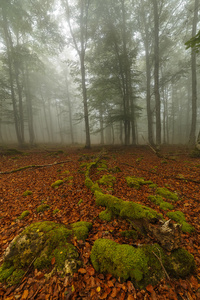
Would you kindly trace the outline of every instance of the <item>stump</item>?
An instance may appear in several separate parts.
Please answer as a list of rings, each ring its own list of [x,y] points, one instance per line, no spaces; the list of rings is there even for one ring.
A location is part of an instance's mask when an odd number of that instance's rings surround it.
[[[161,220],[158,224],[154,224],[150,223],[147,225],[147,229],[155,238],[158,241],[162,247],[168,251],[171,251],[180,247],[181,243],[181,229],[182,225],[178,224],[174,224],[172,220],[170,218],[169,220],[164,222],[162,221]]]

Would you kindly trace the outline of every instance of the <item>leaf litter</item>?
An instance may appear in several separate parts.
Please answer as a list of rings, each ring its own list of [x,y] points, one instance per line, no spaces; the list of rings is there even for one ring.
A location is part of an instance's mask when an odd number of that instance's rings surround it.
[[[98,216],[102,208],[95,205],[94,196],[84,183],[84,175],[80,170],[80,166],[85,157],[91,161],[102,149],[97,147],[90,150],[74,148],[65,148],[62,153],[53,156],[41,151],[29,151],[27,156],[17,155],[17,159],[13,159],[7,156],[2,156],[0,163],[0,265],[3,260],[3,253],[15,236],[21,232],[26,226],[38,221],[52,221],[66,225],[73,222],[84,221],[93,223],[93,227],[86,241],[73,241],[83,261],[83,266],[71,277],[62,277],[55,273],[47,280],[44,273],[30,268],[18,285],[9,287],[0,283],[0,299],[109,299],[150,299],[200,299],[200,241],[199,234],[200,230],[199,217],[200,208],[199,203],[200,199],[199,192],[200,173],[199,171],[200,159],[190,158],[185,149],[169,148],[162,149],[162,153],[165,158],[165,164],[162,157],[158,157],[148,147],[106,147],[107,169],[113,169],[117,166],[122,171],[111,174],[117,179],[109,193],[123,200],[133,201],[150,207],[160,212],[166,217],[166,213],[148,199],[155,191],[146,184],[137,190],[127,186],[125,178],[129,176],[141,177],[151,181],[159,187],[164,187],[177,194],[180,200],[174,203],[174,211],[179,210],[184,213],[186,220],[196,229],[192,234],[182,233],[182,246],[194,255],[197,267],[195,273],[185,279],[161,280],[156,286],[148,285],[145,290],[139,290],[135,288],[131,281],[121,282],[110,274],[100,274],[95,271],[90,261],[90,255],[93,243],[97,239],[106,237],[120,243],[134,244],[132,240],[121,236],[120,232],[129,229],[129,224],[125,220],[115,219],[110,222],[101,221]],[[154,242],[150,236],[138,238],[135,244],[145,244]],[[100,170],[98,175],[94,171],[91,175],[93,181],[98,180],[101,175],[110,173],[106,170]],[[37,214],[37,207],[42,204],[48,205],[49,209]],[[63,180],[63,184],[56,188],[50,186],[58,180]],[[167,159],[166,154],[172,151],[177,159]],[[31,212],[24,218],[19,221],[19,216],[25,211]],[[31,195],[23,196],[24,191],[32,191]],[[26,168],[28,166],[38,166],[39,168],[32,167]],[[15,173],[11,171],[21,169]]]

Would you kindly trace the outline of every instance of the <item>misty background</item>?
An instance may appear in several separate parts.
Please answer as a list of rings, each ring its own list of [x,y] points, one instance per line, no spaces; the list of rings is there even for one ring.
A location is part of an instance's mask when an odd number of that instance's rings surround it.
[[[94,0],[1,0],[0,5],[0,145],[16,143],[20,146],[53,143],[64,145],[84,145],[89,148],[93,144],[118,144],[133,145],[150,143],[151,145],[170,144],[195,144],[200,126],[200,114],[198,94],[199,72],[199,56],[193,48],[186,49],[186,42],[198,33],[199,15],[199,0]]]

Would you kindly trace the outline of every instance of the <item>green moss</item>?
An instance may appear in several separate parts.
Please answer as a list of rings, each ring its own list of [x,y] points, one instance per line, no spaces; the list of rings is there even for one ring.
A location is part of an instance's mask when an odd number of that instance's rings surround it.
[[[30,214],[30,211],[26,211],[22,212],[22,214],[17,218],[20,220],[24,219],[24,218]]]
[[[56,214],[60,212],[60,210],[59,209],[55,209],[54,211],[53,209],[53,214]]]
[[[81,205],[79,204],[83,203],[83,201],[84,200],[80,199],[77,205]]]
[[[179,200],[177,195],[175,193],[171,192],[166,188],[157,188],[156,193],[161,196],[167,199],[174,200],[172,201],[177,201]]]
[[[166,211],[166,210],[170,210],[174,209],[174,206],[170,203],[164,201],[160,204],[160,208]]]
[[[153,189],[157,188],[157,184],[149,184],[149,187]]]
[[[138,189],[142,186],[141,185],[151,184],[154,182],[150,181],[145,181],[144,178],[140,177],[133,177],[135,176],[131,177],[129,176],[125,178],[127,182],[127,184],[129,187],[133,187],[137,189]]]
[[[24,196],[32,195],[32,191],[31,191],[28,190],[24,192],[23,195]]]
[[[102,190],[99,186],[97,182],[93,184],[91,188],[91,190],[94,194],[95,192],[96,191],[102,192]]]
[[[81,264],[78,259],[79,255],[75,247],[70,242],[73,237],[84,240],[88,237],[88,233],[92,226],[92,224],[88,222],[79,222],[71,224],[69,228],[61,224],[48,221],[36,222],[25,228],[23,232],[13,240],[6,251],[3,265],[0,269],[0,281],[6,281],[9,285],[16,284],[21,277],[33,261],[34,268],[39,270],[51,268],[62,271],[64,273],[72,273],[77,270],[77,267]],[[52,259],[55,258],[55,262],[52,267]]]
[[[58,180],[53,183],[51,185],[52,188],[55,188],[63,184],[63,180]]]
[[[15,269],[15,268],[14,266],[8,267],[6,269],[5,264],[5,262],[0,268],[0,282],[4,282],[7,278],[11,276]]]
[[[161,256],[162,262],[165,268],[168,266],[169,275],[185,277],[194,269],[194,257],[185,250],[179,249],[179,253],[175,252],[168,256],[158,244],[144,246],[137,248],[125,244],[121,245],[109,239],[99,239],[94,242],[90,256],[93,266],[97,272],[113,274],[113,276],[122,280],[126,280],[130,278],[136,287],[143,288],[149,284],[155,285],[159,281],[165,276],[163,269],[158,259],[154,254]],[[185,262],[189,257],[189,260],[187,264]]]
[[[77,238],[77,240],[82,240],[84,241],[88,236],[89,231],[92,227],[92,223],[81,221],[79,222],[78,222],[71,224],[72,231],[75,238]]]
[[[85,182],[85,186],[89,189],[91,189],[93,185],[93,184],[92,180],[88,177],[86,177]]]
[[[111,195],[100,193],[102,192],[95,191],[95,196],[96,200],[95,201],[98,206],[103,206],[110,210],[112,214],[120,216],[123,218],[127,218],[130,220],[145,218],[149,219],[160,218],[162,217],[162,215],[157,213],[157,212],[145,206],[132,202],[124,201],[118,198]]]
[[[117,166],[116,166],[112,168],[107,169],[110,171],[108,172],[117,173],[122,172],[120,168]]]
[[[184,214],[180,211],[174,211],[176,212],[171,212],[167,213],[167,216],[171,219],[181,224],[182,224],[182,231],[185,232],[191,233],[191,232],[195,230],[195,228],[186,222],[186,219]]]
[[[105,210],[101,212],[100,211],[99,217],[101,220],[109,222],[110,221],[111,221],[113,215],[111,210],[107,209]]]
[[[50,207],[50,206],[46,204],[42,204],[36,208],[37,213],[44,212],[44,211],[49,209]]]
[[[127,230],[125,231],[121,231],[120,234],[122,236],[130,239],[137,240],[138,236],[137,232],[134,230]]]
[[[189,273],[195,269],[195,263],[193,255],[189,253],[189,252],[182,248],[180,248],[173,251],[172,252],[170,258],[165,266],[166,270],[174,277],[186,277]]]
[[[73,176],[67,176],[69,177],[65,178],[65,181],[69,181],[73,180]]]
[[[7,278],[7,281],[8,285],[15,285],[19,283],[25,273],[25,271],[21,269],[18,269],[14,271],[11,276]]]
[[[101,179],[97,182],[99,182],[99,184],[105,185],[109,187],[113,187],[113,185],[116,181],[116,178],[111,175],[103,175]]]
[[[166,210],[171,210],[175,207],[173,205],[169,203],[164,201],[162,197],[158,195],[156,196],[151,195],[147,197],[149,198],[148,199],[152,202],[159,206],[160,206],[161,209]]]

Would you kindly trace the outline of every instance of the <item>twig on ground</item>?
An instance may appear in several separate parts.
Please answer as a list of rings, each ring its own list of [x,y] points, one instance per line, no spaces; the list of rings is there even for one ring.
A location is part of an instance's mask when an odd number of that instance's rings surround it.
[[[157,248],[157,249],[159,252],[159,257],[153,250],[152,252],[154,255],[159,261],[161,265],[161,267],[162,267],[165,274],[168,280],[171,281],[171,280],[163,264],[161,255],[160,251],[161,250]]]
[[[31,168],[39,168],[51,166],[59,164],[66,163],[68,161],[72,161],[70,159],[63,161],[59,162],[55,162],[51,164],[39,165],[35,165],[25,166],[14,170],[2,172],[0,172],[0,174],[8,174],[20,171]]]

